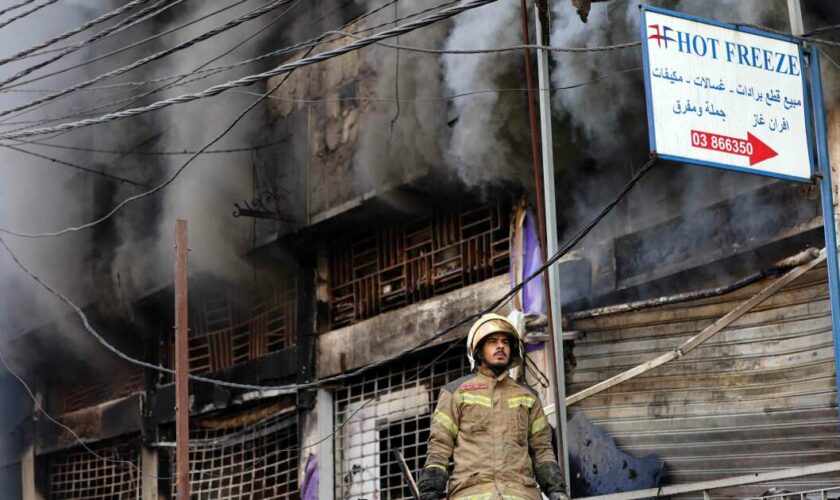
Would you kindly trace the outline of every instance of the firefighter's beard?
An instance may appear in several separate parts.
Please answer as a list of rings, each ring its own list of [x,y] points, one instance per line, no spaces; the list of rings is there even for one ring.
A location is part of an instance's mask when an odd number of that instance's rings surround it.
[[[509,355],[503,360],[497,360],[494,352],[494,356],[490,359],[482,359],[481,365],[489,369],[497,376],[508,370],[511,362],[511,356]]]

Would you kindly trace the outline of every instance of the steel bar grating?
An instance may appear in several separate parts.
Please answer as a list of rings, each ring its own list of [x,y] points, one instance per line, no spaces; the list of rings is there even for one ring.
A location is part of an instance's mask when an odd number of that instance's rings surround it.
[[[295,416],[286,416],[269,417],[255,424],[225,429],[210,429],[197,427],[193,423],[190,432],[190,484],[191,498],[206,499],[299,499],[297,480],[298,460],[298,443]],[[171,466],[171,474],[174,478],[176,464],[173,452]],[[176,498],[176,484],[172,482],[172,498]]]
[[[190,327],[189,350],[190,370],[191,374],[207,374],[278,351],[295,346],[297,339],[297,285],[294,278],[275,280],[271,289],[248,294],[229,289],[212,292],[203,291],[196,293],[190,308]],[[174,343],[169,343],[170,359],[174,359]]]
[[[502,202],[461,211],[439,214],[427,219],[401,225],[381,227],[370,233],[331,245],[329,262],[330,278],[330,316],[332,328],[342,327],[404,306],[506,273],[509,268],[509,207]]]
[[[79,448],[57,453],[49,457],[48,475],[50,498],[57,499],[135,499],[141,496],[141,475],[139,471],[140,441],[138,436],[122,438],[89,446],[99,457],[95,456],[86,450]]]
[[[431,350],[413,359],[390,364],[376,371],[363,375],[343,388],[335,391],[335,422],[337,427],[348,420],[335,437],[335,497],[343,499],[412,499],[391,449],[398,449],[415,477],[424,463],[430,426],[430,419],[439,390],[446,384],[466,374],[468,367],[463,349],[458,346],[417,376],[418,371],[440,353],[440,348]]]

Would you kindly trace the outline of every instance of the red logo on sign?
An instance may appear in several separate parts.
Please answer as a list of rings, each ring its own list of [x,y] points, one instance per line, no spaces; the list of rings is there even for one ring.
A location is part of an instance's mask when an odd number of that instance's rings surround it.
[[[668,49],[668,42],[674,42],[675,40],[667,35],[669,31],[673,31],[670,27],[666,26],[662,26],[662,30],[660,32],[660,24],[648,25],[649,29],[654,31],[654,34],[649,36],[648,39],[656,41],[659,47],[662,47],[662,42],[665,41],[665,48]]]

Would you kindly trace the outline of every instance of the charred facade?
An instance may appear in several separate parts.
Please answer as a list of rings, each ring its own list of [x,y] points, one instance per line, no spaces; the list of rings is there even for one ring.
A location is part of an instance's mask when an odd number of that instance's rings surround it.
[[[500,298],[527,274],[526,233],[536,225],[536,197],[521,54],[466,56],[426,54],[377,45],[273,78],[251,89],[258,94],[277,87],[249,119],[248,129],[217,149],[251,149],[211,155],[167,195],[153,199],[96,228],[96,234],[68,243],[68,259],[81,256],[69,281],[76,279],[92,326],[119,350],[155,366],[174,367],[171,222],[183,210],[195,217],[189,308],[189,373],[245,385],[270,386],[309,382],[386,361],[358,376],[294,392],[229,388],[197,382],[191,384],[190,483],[198,498],[410,498],[393,450],[400,452],[414,473],[422,466],[437,391],[469,369],[461,343],[467,329],[458,328],[405,357],[396,356]],[[590,496],[616,485],[600,479],[595,464],[629,462],[625,487],[681,484],[840,460],[837,399],[825,267],[816,265],[691,354],[569,406],[574,496]],[[657,166],[584,241],[560,261],[565,319],[567,394],[575,394],[673,349],[769,285],[782,271],[688,300],[650,300],[730,285],[805,249],[823,247],[819,192],[815,186],[672,164]],[[0,345],[45,410],[73,433],[40,415],[25,393],[9,391],[10,406],[0,419],[14,429],[0,472],[14,498],[175,498],[175,387],[171,375],[125,363],[91,339],[68,309],[38,318],[26,313],[41,301],[20,299],[19,330]],[[633,69],[639,54],[560,55],[551,61],[555,86],[599,78],[614,70],[630,70],[553,95],[559,230],[563,238],[574,234],[647,160],[642,79]],[[364,36],[431,7],[420,1],[403,0],[381,10],[372,2],[316,2],[264,31],[259,54],[336,30]],[[503,2],[398,38],[404,46],[463,49],[468,39],[488,47],[521,44],[519,3]],[[553,2],[552,45],[601,45],[636,40],[632,13],[621,2],[567,2]],[[179,152],[202,144],[206,131],[173,123],[175,112],[152,119],[120,140],[89,134],[80,143],[89,149]],[[544,313],[524,320],[528,355],[535,367],[520,374],[548,402],[554,402]],[[135,189],[78,174],[71,179],[76,193],[92,194],[78,212],[101,215]],[[144,165],[141,181],[152,184],[178,165],[173,155],[126,156],[125,162],[104,162],[101,171],[128,176]],[[722,1],[713,14],[783,29],[787,21],[780,2],[744,5]],[[800,491],[840,486],[835,476],[816,475],[713,492],[725,496],[758,496],[773,488]],[[833,156],[840,156],[840,116],[832,89],[828,118]],[[241,107],[195,111],[204,123],[232,120]],[[840,12],[821,3],[806,7],[806,18],[840,20]],[[522,293],[498,307],[501,314],[524,308]],[[345,45],[348,39],[333,34],[315,53]],[[692,2],[667,1],[663,6],[700,12]],[[306,56],[307,49],[270,60],[272,65]],[[237,93],[234,102],[245,106],[258,96]],[[183,7],[171,16],[203,13]],[[165,137],[174,129],[184,144]],[[604,447],[586,451],[593,439]],[[0,388],[17,384],[6,376]]]

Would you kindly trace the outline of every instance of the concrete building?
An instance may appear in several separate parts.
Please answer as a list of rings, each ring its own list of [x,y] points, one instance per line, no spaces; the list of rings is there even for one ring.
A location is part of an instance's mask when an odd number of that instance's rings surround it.
[[[237,262],[221,270],[203,265],[189,276],[190,373],[242,384],[270,386],[308,382],[368,367],[363,373],[289,394],[280,390],[239,390],[194,381],[190,397],[190,474],[192,494],[198,498],[411,498],[395,452],[416,472],[422,465],[437,391],[469,370],[462,345],[466,324],[415,350],[416,345],[507,294],[535,254],[522,247],[536,225],[531,139],[522,55],[441,56],[375,45],[243,89],[257,94],[278,86],[264,103],[247,139],[253,150],[230,157],[240,178],[217,177],[216,182],[248,185],[249,199],[216,196],[227,218],[215,218],[212,239],[199,235],[190,250],[201,259],[227,237],[240,240]],[[559,265],[563,282],[567,395],[573,395],[679,347],[792,270],[811,266],[692,352],[597,394],[574,401],[568,409],[573,496],[694,483],[840,461],[837,389],[825,267],[800,252],[824,247],[819,188],[738,173],[660,162]],[[0,381],[12,404],[0,413],[13,445],[0,452],[0,477],[12,498],[175,498],[173,377],[117,359],[88,335],[67,308],[62,318],[39,322],[0,345],[46,411],[73,432],[50,421],[8,375]],[[556,55],[552,61],[552,85],[584,84],[581,88],[553,92],[559,230],[563,239],[578,231],[648,158],[639,49],[592,55]],[[133,265],[147,272],[142,250],[172,243],[166,201],[96,231],[86,255],[89,279],[99,291],[83,304],[94,328],[118,349],[154,365],[174,367],[173,292],[169,262],[157,262],[156,279],[123,297],[119,283]],[[277,49],[333,29],[364,36],[436,6],[405,0],[377,10],[371,1],[328,2],[303,6],[297,16],[276,24],[266,45]],[[506,0],[393,40],[403,46],[433,48],[496,47],[522,43],[520,4]],[[552,45],[593,46],[637,40],[633,11],[623,2],[595,2],[585,25],[570,2],[553,2]],[[730,2],[710,8],[702,3],[670,2],[668,6],[715,18],[788,29],[781,2]],[[837,471],[707,490],[712,497],[750,497],[782,489],[793,492],[825,489],[828,499],[840,496]],[[523,321],[531,364],[521,375],[554,405],[545,316],[533,313]],[[102,213],[124,192],[101,179],[85,183],[94,215]],[[837,24],[840,12],[832,2],[804,3],[807,27]],[[832,156],[840,158],[840,119],[834,90],[828,96]],[[84,146],[107,147],[113,139],[88,133]],[[521,294],[499,306],[502,313],[524,308]],[[318,53],[348,43],[336,36],[313,50]],[[305,49],[270,60],[274,64],[307,56]],[[130,176],[134,164],[113,166],[109,173]],[[837,68],[825,65],[826,80],[833,85]],[[153,136],[166,133],[165,126],[152,122]],[[166,147],[157,138],[139,150]],[[703,488],[680,496],[702,499]],[[123,258],[126,244],[141,249]],[[776,264],[798,254],[796,263]],[[154,164],[155,176],[168,165]]]

